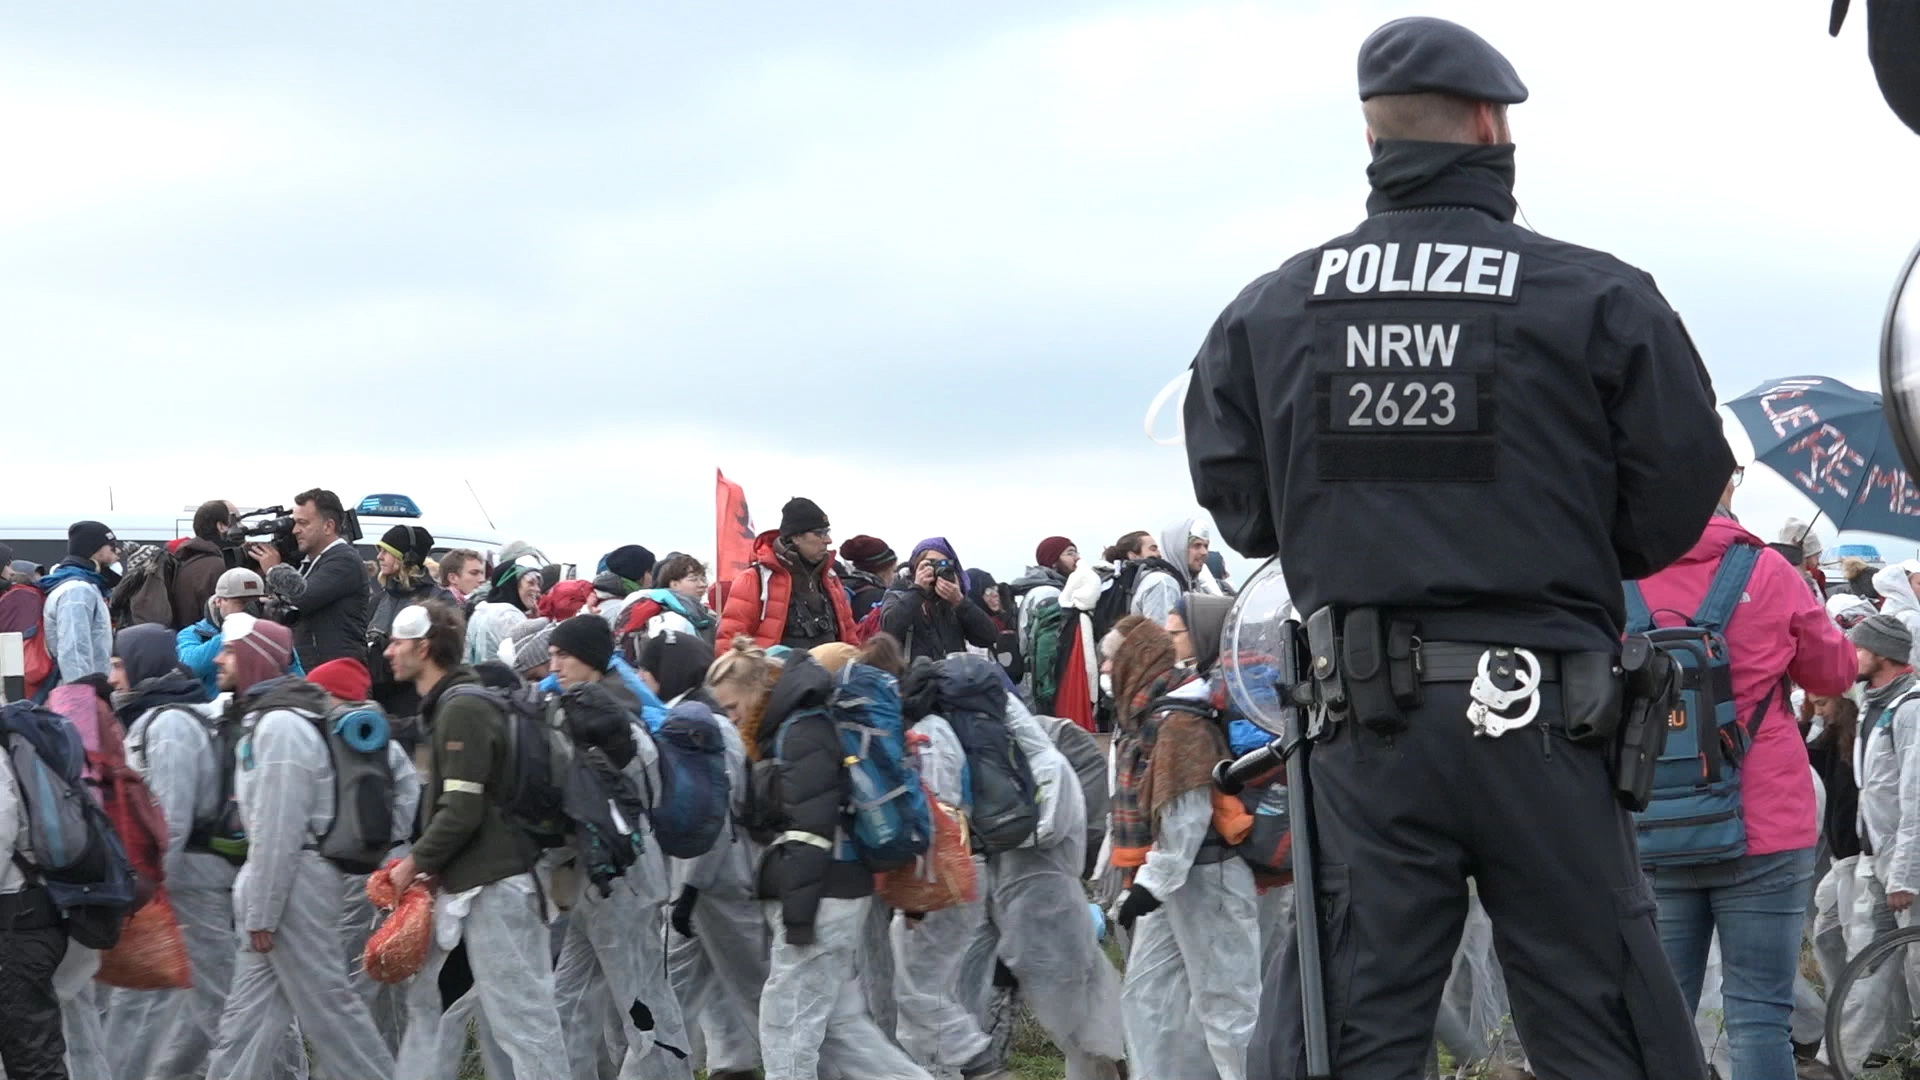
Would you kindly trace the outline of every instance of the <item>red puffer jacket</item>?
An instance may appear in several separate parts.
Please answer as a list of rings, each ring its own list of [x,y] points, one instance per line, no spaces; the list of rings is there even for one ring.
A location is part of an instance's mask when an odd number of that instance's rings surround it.
[[[755,538],[754,552],[756,565],[740,573],[731,584],[722,612],[716,643],[716,654],[726,652],[736,635],[749,635],[763,649],[783,642],[793,585],[791,571],[778,556],[775,546],[778,530],[768,530]],[[833,607],[840,640],[854,645],[859,641],[847,594],[834,570],[834,552],[829,552],[820,569],[821,585]]]

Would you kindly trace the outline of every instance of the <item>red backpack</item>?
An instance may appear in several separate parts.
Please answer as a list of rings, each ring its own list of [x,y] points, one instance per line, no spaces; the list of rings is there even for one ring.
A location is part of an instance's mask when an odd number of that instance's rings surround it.
[[[143,778],[128,762],[119,722],[90,686],[76,684],[55,689],[48,705],[67,719],[80,733],[86,749],[86,777],[98,802],[119,838],[135,878],[135,902],[128,912],[137,911],[151,900],[164,881],[164,860],[167,848],[167,825],[162,811]]]
[[[0,594],[0,633],[20,633],[23,639],[25,698],[34,700],[53,670],[52,659],[46,647],[43,622],[45,595],[39,588],[31,585],[18,585]]]

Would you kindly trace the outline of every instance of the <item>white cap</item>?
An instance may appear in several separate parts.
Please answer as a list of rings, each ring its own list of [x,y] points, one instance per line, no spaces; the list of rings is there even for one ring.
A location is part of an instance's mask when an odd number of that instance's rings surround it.
[[[224,571],[216,582],[215,597],[226,599],[242,599],[259,598],[264,596],[264,585],[260,576],[252,570],[242,567],[237,567]]]
[[[1909,559],[1900,564],[1900,569],[1905,573],[1909,575],[1920,574],[1920,559]]]
[[[245,612],[236,612],[225,617],[221,623],[221,629],[225,642],[229,644],[243,639],[252,633],[258,620],[252,615]]]
[[[411,605],[401,610],[395,617],[390,634],[390,640],[416,640],[426,638],[431,626],[431,620],[426,607],[418,605]]]

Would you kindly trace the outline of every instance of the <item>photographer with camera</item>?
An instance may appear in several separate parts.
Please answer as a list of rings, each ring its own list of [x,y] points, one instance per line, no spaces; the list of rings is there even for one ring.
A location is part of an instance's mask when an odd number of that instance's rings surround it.
[[[917,544],[909,561],[913,576],[909,585],[890,593],[882,604],[881,629],[903,642],[909,663],[922,656],[937,661],[952,653],[963,652],[969,644],[991,649],[999,636],[990,616],[968,598],[963,584],[966,574],[951,545],[943,537],[932,537]]]
[[[347,538],[348,514],[336,493],[317,487],[297,495],[291,521],[292,536],[304,558],[298,569],[288,565],[276,543],[251,543],[246,550],[259,564],[271,594],[294,609],[284,619],[294,630],[294,645],[300,661],[307,670],[341,657],[365,657],[368,589],[366,566]]]

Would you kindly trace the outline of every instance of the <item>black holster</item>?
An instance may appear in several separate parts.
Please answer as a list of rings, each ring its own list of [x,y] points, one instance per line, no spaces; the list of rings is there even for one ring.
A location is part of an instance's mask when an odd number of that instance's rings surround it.
[[[1396,734],[1408,728],[1406,713],[1421,703],[1420,684],[1414,661],[1415,624],[1405,620],[1385,620],[1378,608],[1354,608],[1345,618],[1340,643],[1348,698],[1354,718],[1370,730],[1383,735]]]
[[[1625,677],[1614,652],[1561,653],[1560,661],[1563,707],[1568,734],[1571,740],[1580,745],[1605,745],[1613,739],[1623,720],[1626,710]]]
[[[1613,765],[1615,795],[1620,804],[1632,812],[1644,811],[1650,799],[1656,765],[1667,738],[1669,714],[1673,711],[1679,688],[1677,665],[1644,636],[1632,635],[1625,639],[1620,661],[1625,683],[1626,707],[1614,744]]]

